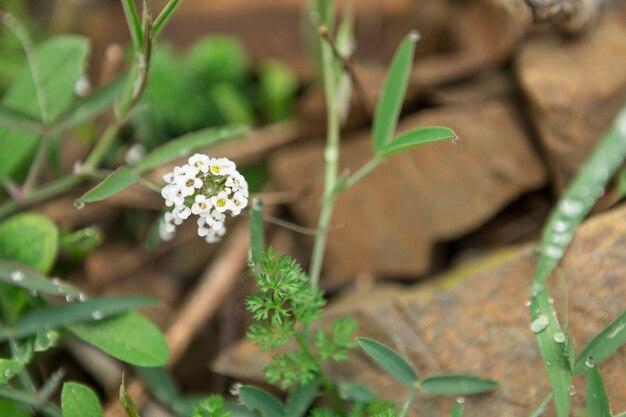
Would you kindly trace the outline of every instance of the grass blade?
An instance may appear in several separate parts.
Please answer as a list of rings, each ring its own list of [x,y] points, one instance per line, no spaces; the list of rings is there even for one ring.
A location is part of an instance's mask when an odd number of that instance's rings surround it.
[[[557,206],[551,214],[542,234],[540,253],[532,288],[531,311],[531,328],[535,333],[552,388],[558,417],[565,417],[569,415],[570,405],[570,387],[572,378],[568,355],[568,349],[565,342],[568,338],[559,323],[554,309],[550,302],[546,286],[547,280],[562,258],[573,237],[573,233],[593,206],[609,180],[622,163],[626,154],[626,107],[624,106],[583,167],[569,186]]]
[[[401,43],[396,52],[391,63],[380,98],[375,111],[372,133],[373,139],[373,148],[378,155],[388,140],[391,138],[398,122],[406,91],[413,62],[413,58],[416,41],[420,38],[417,32],[411,32]]]
[[[163,29],[172,15],[175,10],[180,4],[180,0],[170,0],[168,3],[160,13],[155,20],[152,26],[153,35],[155,39]]]
[[[34,309],[21,316],[11,327],[0,330],[0,341],[4,341],[10,338],[21,338],[34,335],[40,330],[48,330],[76,323],[93,320],[97,320],[119,314],[128,310],[155,304],[156,299],[145,297],[104,297],[90,299],[82,302],[62,304]]]
[[[586,386],[587,390],[586,402],[588,414],[588,417],[611,417],[611,409],[602,375],[591,358],[587,358]]]
[[[382,157],[386,157],[403,150],[428,143],[444,140],[449,140],[455,138],[456,136],[455,132],[449,128],[436,126],[432,127],[425,127],[416,129],[399,135],[393,139],[390,143],[384,144],[378,153]]]
[[[357,341],[366,354],[372,358],[377,363],[390,375],[404,385],[410,388],[414,388],[418,380],[414,371],[407,361],[394,351],[383,344],[371,339],[363,338],[357,338]]]
[[[288,397],[285,403],[284,412],[285,410],[285,417],[303,417],[313,402],[318,392],[320,384],[320,380],[316,380],[306,385],[298,385],[292,393]]]
[[[242,386],[239,390],[239,398],[248,409],[252,411],[256,410],[264,417],[283,417],[285,414],[281,403],[274,396],[259,388],[248,386]]]
[[[38,293],[51,295],[76,297],[80,295],[80,290],[67,283],[63,283],[57,279],[50,280],[35,269],[10,261],[0,260],[0,281],[9,284]]]
[[[496,381],[486,378],[469,375],[443,375],[427,378],[419,382],[420,388],[424,391],[432,394],[453,395],[468,395],[488,392],[496,389],[498,385]]]
[[[547,409],[551,400],[553,399],[553,395],[551,391],[546,397],[539,405],[529,416],[530,417],[540,417]]]
[[[610,324],[588,343],[576,360],[574,366],[574,375],[581,375],[585,370],[585,362],[589,357],[593,357],[598,365],[606,360],[614,352],[626,343],[626,310],[621,315]]]
[[[457,401],[456,405],[455,406],[451,415],[451,417],[461,417],[464,409],[464,401]]]
[[[108,176],[100,183],[82,195],[79,200],[84,203],[89,203],[103,200],[120,192],[132,185],[139,179],[139,174],[135,171],[125,166],[121,166]]]
[[[91,389],[84,385],[72,382],[68,382],[63,385],[61,398],[62,410],[64,417],[103,417],[103,412],[96,394]]]
[[[188,154],[196,149],[216,144],[220,142],[238,137],[246,134],[249,130],[248,126],[238,125],[226,126],[228,127],[206,129],[191,133],[169,142],[155,149],[146,156],[137,167],[138,172],[142,173],[165,163],[175,160]]]
[[[136,406],[131,398],[126,391],[124,380],[122,380],[122,384],[120,385],[119,394],[119,400],[120,404],[124,410],[128,417],[140,417],[139,413]]]
[[[143,43],[143,32],[138,12],[135,6],[134,0],[123,0],[121,1],[134,48],[137,52],[141,51]]]

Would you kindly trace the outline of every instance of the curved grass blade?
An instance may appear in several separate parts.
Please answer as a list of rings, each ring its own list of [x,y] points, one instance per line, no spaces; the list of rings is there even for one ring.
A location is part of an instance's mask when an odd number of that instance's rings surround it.
[[[256,410],[264,417],[284,417],[285,415],[282,404],[274,396],[259,388],[248,386],[242,386],[239,390],[239,397],[245,406],[252,411]]]
[[[180,0],[170,0],[159,14],[155,20],[153,26],[152,24],[152,29],[154,38],[156,38],[163,29],[173,14],[175,10],[180,4]]]
[[[139,413],[135,404],[131,397],[130,397],[126,391],[125,384],[122,375],[122,383],[119,390],[119,400],[120,404],[124,410],[128,417],[140,417]]]
[[[140,21],[138,12],[135,6],[134,0],[123,0],[121,1],[132,41],[135,51],[140,51],[143,43],[143,32]]]
[[[319,380],[315,380],[306,385],[298,385],[288,397],[285,403],[284,409],[285,413],[285,417],[303,417],[310,407],[318,393],[320,382]]]
[[[55,405],[46,403],[42,404],[41,400],[37,395],[13,389],[7,386],[0,386],[0,397],[7,398],[32,407],[38,410],[42,414],[47,417],[64,417],[60,409]]]
[[[139,174],[135,171],[125,166],[121,166],[108,176],[100,183],[88,191],[79,198],[84,203],[89,203],[103,200],[120,192],[132,185],[139,179]]]
[[[535,333],[552,388],[558,417],[565,417],[569,415],[570,405],[570,389],[572,376],[566,344],[567,334],[562,330],[546,289],[547,280],[562,258],[572,239],[575,230],[593,206],[609,180],[622,163],[626,154],[626,107],[624,106],[583,167],[569,186],[557,206],[551,214],[542,234],[540,253],[533,284],[530,311],[532,323],[531,328]]]
[[[48,330],[85,321],[98,320],[125,312],[129,310],[156,304],[156,300],[148,297],[103,297],[90,299],[82,302],[62,304],[51,306],[46,306],[31,310],[19,318],[11,327],[0,330],[0,341],[4,341],[10,338],[21,338],[34,335],[41,330]]]
[[[103,412],[96,394],[91,389],[84,385],[72,382],[68,382],[63,385],[61,397],[62,410],[64,417],[103,417]]]
[[[357,341],[366,354],[372,358],[377,363],[389,374],[402,384],[410,388],[414,388],[418,380],[416,375],[412,368],[404,358],[388,347],[383,344],[371,339],[365,338],[357,338]]]
[[[588,358],[587,361],[586,384],[587,391],[586,402],[588,414],[588,417],[611,417],[612,415],[609,401],[604,382],[601,374],[599,370],[593,362],[592,358]]]
[[[614,352],[626,343],[626,310],[621,315],[610,324],[588,343],[576,360],[574,366],[574,375],[581,375],[585,370],[585,362],[590,356],[594,358],[597,364],[599,364],[606,360]]]
[[[410,73],[412,67],[415,44],[419,38],[418,32],[411,32],[401,43],[396,52],[390,65],[380,99],[376,107],[373,123],[372,135],[374,151],[379,154],[385,145],[392,136],[397,125],[409,80]]]
[[[61,296],[66,296],[75,297],[80,295],[80,290],[67,283],[64,283],[56,279],[50,280],[35,269],[25,266],[15,262],[0,260],[0,282],[2,282],[42,294]]]
[[[428,143],[444,140],[450,140],[457,136],[454,131],[445,127],[432,126],[434,127],[424,127],[409,131],[399,135],[390,142],[386,144],[379,150],[378,154],[383,157],[387,157],[393,154],[406,149]]]
[[[157,148],[151,152],[141,161],[137,167],[138,172],[142,173],[165,163],[175,160],[184,156],[196,149],[216,144],[220,142],[242,136],[250,130],[247,126],[239,125],[235,125],[219,128],[210,128],[191,133],[169,142]]]
[[[423,391],[433,394],[452,395],[467,395],[483,393],[495,390],[498,385],[496,381],[486,378],[469,375],[454,374],[452,375],[443,375],[431,377],[420,381],[419,386]]]
[[[456,405],[455,406],[451,415],[451,417],[461,417],[464,409],[464,401],[457,401]]]
[[[162,332],[151,322],[136,312],[129,312],[125,314],[98,321],[89,322],[68,326],[69,330],[83,340],[97,347],[103,351],[116,358],[133,365],[147,367],[164,366],[170,354],[168,345]]]
[[[553,395],[551,391],[546,397],[539,405],[529,416],[530,417],[540,417],[547,409],[551,400],[553,399]]]

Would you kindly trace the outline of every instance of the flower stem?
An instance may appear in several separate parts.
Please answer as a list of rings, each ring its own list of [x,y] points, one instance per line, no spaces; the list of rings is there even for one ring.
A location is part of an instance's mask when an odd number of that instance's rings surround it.
[[[414,399],[416,395],[416,390],[414,387],[411,391],[411,392],[407,398],[399,415],[399,417],[406,417],[408,413],[410,406]]]

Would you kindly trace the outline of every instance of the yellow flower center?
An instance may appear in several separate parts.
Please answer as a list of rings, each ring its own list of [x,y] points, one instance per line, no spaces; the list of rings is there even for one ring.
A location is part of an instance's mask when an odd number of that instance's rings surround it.
[[[190,179],[188,179],[186,183],[186,186],[189,187],[190,187],[194,185],[194,180]]]
[[[220,166],[214,165],[211,167],[211,171],[216,174],[218,174],[221,170]]]
[[[219,207],[224,207],[226,204],[226,200],[222,198],[217,200],[216,205]]]
[[[205,203],[199,203],[199,207],[202,209],[206,209],[206,207],[207,207]]]

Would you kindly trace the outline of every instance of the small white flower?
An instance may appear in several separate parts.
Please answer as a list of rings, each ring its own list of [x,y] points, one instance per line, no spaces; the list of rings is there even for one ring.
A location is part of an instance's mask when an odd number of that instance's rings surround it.
[[[214,175],[219,175],[221,176],[230,175],[236,171],[236,167],[235,163],[226,158],[211,158],[209,164],[209,171]]]
[[[168,184],[161,190],[161,194],[165,201],[166,206],[170,207],[174,205],[174,199],[176,199],[179,191],[178,187],[172,184]]]
[[[206,218],[206,222],[212,229],[216,230],[220,230],[224,228],[225,228],[225,215],[217,210],[213,210],[210,214],[211,215]]]
[[[240,214],[241,210],[245,208],[246,207],[248,203],[248,199],[243,195],[243,193],[238,191],[233,195],[232,200],[233,203],[231,208],[232,216],[236,216]]]
[[[190,209],[193,214],[198,215],[202,217],[206,217],[210,214],[210,210],[212,206],[210,200],[206,198],[206,196],[200,194],[195,197],[195,202]]]
[[[136,143],[130,146],[125,155],[125,160],[126,164],[130,166],[134,166],[138,164],[144,157],[146,152],[145,146],[140,143]]]
[[[77,81],[74,86],[74,92],[76,96],[81,97],[85,97],[90,93],[91,89],[91,84],[87,76],[86,75],[82,75]]]
[[[212,204],[216,210],[222,213],[226,211],[231,209],[232,205],[232,201],[228,198],[228,194],[224,191],[220,191],[217,195],[210,198]]]
[[[206,235],[205,240],[208,243],[215,243],[219,242],[226,232],[226,228],[222,228],[224,229],[218,230],[211,229],[211,231]]]
[[[189,165],[193,166],[197,168],[204,173],[206,173],[209,171],[209,167],[210,159],[207,155],[197,153],[192,156],[188,159]]]
[[[176,226],[182,224],[182,219],[181,219],[177,217],[171,212],[165,212],[164,215],[163,219],[165,224],[170,226],[170,230],[173,232],[174,231]]]
[[[191,209],[188,207],[184,205],[177,205],[172,212],[174,216],[183,220],[186,220],[191,214]]]
[[[248,193],[248,185],[245,179],[239,172],[235,171],[234,173],[230,174],[226,181],[225,185],[229,187],[234,191],[241,191],[247,199]]]
[[[182,170],[180,174],[176,176],[175,180],[176,184],[182,191],[185,196],[190,196],[194,194],[196,190],[202,188],[203,182],[200,178],[196,177],[198,173],[197,169],[192,167],[188,165],[184,165]]]
[[[175,176],[173,172],[169,172],[165,174],[162,177],[166,184],[174,184],[175,180]]]

